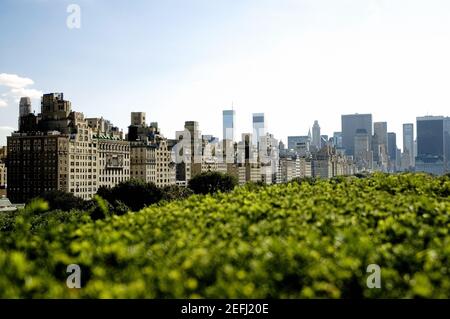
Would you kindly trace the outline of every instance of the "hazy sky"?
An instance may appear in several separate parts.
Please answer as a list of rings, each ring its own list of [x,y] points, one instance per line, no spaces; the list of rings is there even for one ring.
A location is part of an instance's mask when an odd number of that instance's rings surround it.
[[[230,107],[233,101],[237,116],[237,133],[251,130],[251,112],[265,112],[268,130],[284,140],[289,135],[305,135],[315,119],[319,120],[324,135],[340,130],[340,114],[372,112],[374,121],[388,121],[388,131],[396,131],[401,146],[401,123],[415,122],[415,117],[425,115],[450,115],[450,1],[446,0],[270,0],[160,0],[156,1],[70,0],[0,0],[0,144],[4,144],[4,134],[17,126],[18,98],[24,95],[33,97],[33,108],[40,112],[39,95],[43,92],[63,92],[75,109],[90,117],[103,116],[125,130],[128,125],[131,111],[146,111],[148,121],[158,121],[164,135],[174,139],[175,131],[182,129],[185,120],[199,121],[202,132],[222,137],[222,110]],[[67,6],[73,2],[81,7],[81,29],[70,29],[66,26]]]

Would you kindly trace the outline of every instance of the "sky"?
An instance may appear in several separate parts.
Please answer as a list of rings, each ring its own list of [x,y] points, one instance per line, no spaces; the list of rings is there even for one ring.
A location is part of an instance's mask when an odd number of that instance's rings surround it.
[[[21,96],[30,96],[36,113],[40,112],[40,97],[42,93],[63,92],[66,99],[71,100],[73,110],[82,112],[88,117],[104,117],[126,131],[132,110],[147,112],[147,121],[157,121],[164,136],[174,139],[176,130],[183,130],[184,121],[194,120],[199,122],[202,133],[222,137],[222,110],[234,107],[236,113],[237,135],[252,131],[251,114],[264,112],[268,131],[285,142],[288,135],[306,135],[314,120],[318,120],[324,135],[341,130],[341,114],[372,113],[374,121],[388,121],[388,131],[396,132],[398,147],[402,144],[402,123],[414,122],[418,115],[450,115],[450,1],[442,0],[147,0],[0,0],[0,145],[5,144],[5,136],[17,128],[18,102]],[[80,7],[80,28],[68,28],[67,21],[73,12],[66,12],[71,3]]]

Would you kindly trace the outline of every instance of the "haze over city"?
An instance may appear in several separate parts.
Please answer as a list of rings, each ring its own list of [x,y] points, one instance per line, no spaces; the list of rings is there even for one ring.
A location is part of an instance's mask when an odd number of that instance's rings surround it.
[[[47,92],[64,92],[75,108],[89,116],[103,116],[125,130],[129,123],[129,111],[145,111],[150,121],[158,121],[163,135],[173,139],[175,130],[181,130],[186,120],[197,120],[203,133],[221,137],[222,123],[221,111],[235,106],[237,126],[236,135],[252,130],[251,113],[264,111],[269,132],[285,142],[288,135],[305,135],[317,119],[325,135],[341,130],[341,114],[356,113],[373,113],[373,121],[388,121],[388,130],[401,135],[403,123],[415,123],[416,115],[448,115],[450,75],[450,3],[443,1],[323,1],[194,1],[76,1],[81,9],[81,29],[70,29],[66,26],[68,1],[7,0],[0,3],[0,26],[2,41],[0,48],[0,144],[5,145],[5,136],[17,128],[18,101],[21,96],[30,96],[37,114],[40,110],[40,96]],[[398,147],[403,143],[398,137]]]

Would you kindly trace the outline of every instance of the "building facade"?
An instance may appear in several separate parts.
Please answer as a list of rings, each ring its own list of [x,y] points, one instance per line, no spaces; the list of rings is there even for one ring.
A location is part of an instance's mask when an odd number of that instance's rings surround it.
[[[342,146],[345,150],[347,155],[355,155],[355,140],[358,130],[365,130],[369,137],[369,146],[371,150],[372,125],[372,114],[352,114],[350,115],[342,115],[341,120]]]
[[[111,167],[101,169],[103,160],[115,158],[118,151],[125,157],[129,157],[129,149],[120,138],[111,138],[112,133],[107,130],[100,130],[86,119],[82,113],[72,111],[70,101],[65,100],[62,93],[51,93],[43,95],[41,103],[41,113],[36,116],[32,113],[26,114],[20,104],[20,129],[7,138],[8,152],[8,196],[13,203],[23,203],[48,191],[59,190],[71,193],[86,200],[92,198],[100,185],[111,187],[128,178],[129,168],[126,161],[122,161],[123,167],[117,170],[112,179],[108,172]],[[99,149],[107,139],[108,147],[104,149]],[[25,111],[31,111],[28,106]],[[101,151],[102,158],[98,157]]]
[[[7,148],[6,146],[2,146],[4,147],[0,147],[0,199],[2,196],[6,196],[7,182],[7,170],[6,166]]]
[[[261,137],[266,135],[266,126],[264,113],[254,113],[252,116],[253,131],[252,140],[253,145],[257,146]]]
[[[145,112],[131,112],[131,124],[128,129],[127,139],[130,144],[130,178],[153,183],[159,187],[163,187],[176,184],[176,166],[172,158],[172,148],[169,140],[162,136],[159,132],[158,125],[154,121],[149,127],[145,121]]]
[[[402,158],[402,169],[405,170],[410,170],[414,168],[415,164],[415,157],[414,152],[415,154],[414,139],[414,124],[410,123],[407,123],[403,124],[403,153],[405,154]]]
[[[224,110],[223,113],[223,140],[227,140],[234,141],[235,137],[234,135],[235,129],[235,111],[233,110]]]
[[[426,116],[417,118],[417,155],[415,159],[415,170],[430,173],[437,175],[441,175],[449,171],[449,164],[450,160],[449,151],[450,139],[449,141],[450,131],[449,132],[450,124],[450,118],[441,116]]]

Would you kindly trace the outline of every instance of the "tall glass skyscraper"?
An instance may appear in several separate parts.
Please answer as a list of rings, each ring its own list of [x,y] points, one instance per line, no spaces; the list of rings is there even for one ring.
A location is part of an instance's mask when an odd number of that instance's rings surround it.
[[[223,139],[226,140],[234,141],[235,127],[235,111],[233,110],[224,110],[223,113]]]
[[[264,113],[254,113],[253,116],[253,145],[257,145],[260,140],[260,138],[266,134],[266,129],[265,122]]]
[[[421,171],[428,172],[433,174],[440,175],[450,171],[450,118],[441,116],[426,116],[417,118],[417,146],[416,171]]]
[[[350,115],[342,115],[341,119],[342,133],[342,145],[345,150],[347,155],[354,155],[354,149],[356,132],[359,130],[365,130],[369,136],[369,146],[371,149],[372,125],[372,114],[352,114]]]

